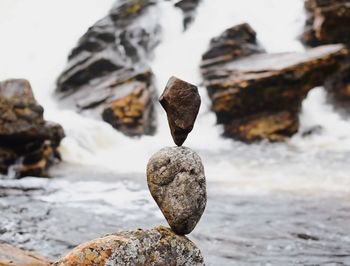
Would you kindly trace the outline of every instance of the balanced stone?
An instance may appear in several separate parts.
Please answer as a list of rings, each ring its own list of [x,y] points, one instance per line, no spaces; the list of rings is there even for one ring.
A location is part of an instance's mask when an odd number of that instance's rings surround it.
[[[171,132],[174,141],[177,146],[181,146],[184,142],[189,134],[192,130],[200,108],[201,100],[197,87],[191,84],[179,79],[175,77],[171,77],[168,82],[164,91],[159,100],[161,104],[166,111]]]
[[[203,214],[206,204],[207,199],[206,192],[206,183],[203,165],[199,156],[193,151],[186,147],[168,147],[162,149],[150,158],[147,168],[147,179],[149,188],[152,195],[174,232],[181,235],[188,234],[193,230]]]
[[[148,230],[143,230],[139,229],[134,231],[127,231],[109,235],[83,244],[77,247],[68,254],[53,265],[58,266],[89,265],[156,265],[170,265],[199,266],[204,265],[203,258],[199,249],[186,237],[177,235],[168,228],[161,226]]]

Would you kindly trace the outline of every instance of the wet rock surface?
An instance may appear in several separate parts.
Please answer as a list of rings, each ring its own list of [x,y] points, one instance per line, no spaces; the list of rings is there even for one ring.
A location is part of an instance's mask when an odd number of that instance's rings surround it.
[[[203,258],[199,250],[188,238],[174,234],[170,229],[162,226],[158,226],[153,229],[147,230],[140,229],[133,231],[127,231],[108,235],[102,238],[96,239],[81,245],[76,248],[63,258],[53,265],[57,266],[78,265],[185,265],[191,266],[194,265],[204,265]]]
[[[344,0],[307,0],[305,2],[305,6],[308,12],[308,18],[302,40],[308,45],[313,46],[324,44],[342,43],[350,45],[349,34],[350,36],[350,29],[348,26],[350,23],[350,0]]]
[[[124,0],[118,2],[108,15],[93,25],[79,41],[77,47],[73,49],[69,57],[68,65],[57,81],[57,92],[66,105],[75,107],[78,111],[89,113],[95,113],[97,117],[101,117],[117,129],[129,136],[146,134],[150,135],[154,133],[155,125],[153,114],[153,105],[156,98],[152,72],[148,63],[152,57],[154,49],[160,41],[160,26],[157,19],[157,0],[142,0],[128,1]],[[137,106],[129,106],[133,103]]]
[[[47,176],[48,167],[54,163],[60,156],[57,149],[64,135],[63,128],[56,123],[45,121],[43,117],[44,109],[36,102],[29,82],[21,79],[13,79],[0,82],[0,173],[5,174],[9,174],[14,177],[35,176]]]
[[[201,99],[197,87],[189,83],[179,79],[175,77],[171,77],[168,82],[164,91],[162,95],[160,96],[159,101],[165,110],[167,114],[171,134],[176,145],[181,146],[184,142],[189,134],[192,130],[200,108],[201,103]]]
[[[350,38],[349,40],[350,32],[350,0],[337,0],[333,1],[319,0],[309,0],[304,3],[307,10],[308,18],[306,22],[305,29],[302,39],[305,44],[312,47],[324,44],[341,43],[345,44],[349,49],[350,45]],[[334,76],[325,83],[325,87],[338,106],[347,103],[347,107],[350,100],[350,57],[348,60],[348,65],[342,69]]]
[[[183,26],[184,24],[184,30],[186,30],[194,20],[194,18],[195,20],[196,10],[198,6],[201,2],[203,0],[180,0],[175,3],[175,6],[179,8],[183,11],[184,15]]]
[[[3,266],[47,266],[51,265],[51,262],[50,262],[46,259],[38,255],[31,252],[25,251],[12,246],[6,243],[1,243],[0,241],[0,265]]]
[[[202,57],[203,61],[201,66],[204,68],[217,64],[228,62],[236,59],[254,54],[261,53],[265,51],[263,47],[259,44],[256,36],[257,34],[249,24],[243,23],[230,28],[224,31],[220,36],[216,37],[211,40],[209,50],[204,53]]]
[[[203,214],[206,204],[207,199],[206,190],[206,184],[203,165],[200,158],[195,152],[188,148],[184,147],[175,147],[171,148],[164,148],[152,156],[147,166],[147,178],[148,186],[152,196],[155,200],[174,232],[181,235],[188,234],[194,229]]]
[[[299,193],[240,193],[241,188],[217,181],[208,185],[208,195],[209,199],[205,215],[190,237],[200,249],[207,265],[255,265],[264,264],[293,266],[298,265],[349,265],[350,242],[348,238],[350,213],[348,196],[337,193],[314,195]],[[81,167],[72,168],[66,167],[65,171],[69,171],[69,177],[46,180],[38,180],[0,181],[0,209],[1,213],[0,226],[0,239],[20,247],[33,250],[38,253],[56,260],[66,254],[77,245],[111,232],[133,228],[151,228],[164,222],[164,218],[149,196],[147,185],[142,182],[145,176],[120,176],[109,173],[96,173],[92,169],[84,171]],[[122,201],[126,192],[131,193],[128,202]],[[107,200],[114,198],[114,202]],[[90,193],[88,198],[83,197]]]
[[[105,108],[102,114],[103,120],[111,124],[115,128],[124,132],[131,136],[139,136],[147,132],[149,134],[153,133],[155,129],[155,120],[154,113],[153,98],[150,94],[145,84],[140,82],[133,90],[130,94],[122,97],[111,102],[109,106]]]
[[[334,74],[347,64],[346,59],[349,51],[342,45],[327,45],[300,52],[268,54],[254,49],[247,52],[241,52],[242,48],[235,52],[222,50],[219,53],[215,52],[218,43],[203,56],[201,69],[209,95],[212,101],[212,110],[216,113],[218,123],[224,124],[224,132],[226,136],[249,142],[265,139],[272,141],[282,141],[296,133],[299,126],[298,115],[302,101],[311,89],[324,83],[326,79]],[[255,40],[245,37],[242,46],[249,46]],[[223,35],[216,39],[221,42],[229,36],[226,31]],[[244,24],[237,27],[247,33],[247,28]],[[247,36],[255,36],[250,30]],[[238,35],[240,43],[242,34]],[[208,57],[208,53],[213,55]]]

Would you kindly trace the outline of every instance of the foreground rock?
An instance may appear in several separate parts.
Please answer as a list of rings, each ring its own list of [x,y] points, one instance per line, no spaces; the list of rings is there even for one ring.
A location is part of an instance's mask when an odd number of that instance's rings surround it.
[[[60,156],[57,149],[64,135],[64,131],[60,125],[45,121],[43,117],[43,108],[36,102],[29,82],[25,80],[7,80],[0,83],[0,173],[5,174],[9,173],[15,177],[34,176],[47,176],[48,167],[57,160]]]
[[[206,183],[203,166],[200,157],[190,149],[185,147],[170,147],[162,149],[151,158],[147,166],[147,178],[149,190],[174,232],[181,235],[188,234],[194,229],[203,214],[206,204]]]
[[[190,266],[197,265],[204,265],[203,258],[200,251],[190,240],[183,236],[179,236],[173,233],[170,229],[160,226],[150,230],[141,230],[129,231],[108,235],[81,245],[76,248],[59,261],[52,265],[57,266],[90,265],[180,265],[186,265]]]
[[[201,99],[197,87],[191,84],[179,79],[175,77],[171,77],[168,82],[164,91],[159,100],[161,104],[165,110],[167,114],[169,125],[173,139],[176,145],[181,146],[184,142],[189,134],[192,130],[196,119],[198,114],[201,103]]]
[[[5,243],[0,243],[0,265],[3,266],[48,266],[52,264],[46,259],[40,256],[30,252],[22,250]]]
[[[91,111],[117,129],[129,136],[137,136],[145,134],[153,134],[155,130],[155,122],[153,110],[153,106],[156,96],[153,79],[153,74],[147,62],[152,58],[154,49],[160,40],[160,27],[156,18],[158,11],[156,0],[142,0],[130,1],[122,0],[111,10],[109,14],[90,28],[70,54],[68,66],[58,79],[57,84],[57,91],[67,105],[73,106],[82,112],[87,111],[90,115]]]
[[[324,83],[326,79],[346,65],[347,49],[342,45],[327,45],[299,53],[284,53],[272,54],[262,53],[256,46],[255,34],[249,32],[252,38],[245,38],[242,43],[240,35],[228,35],[226,31],[215,43],[203,57],[202,72],[209,95],[212,101],[212,109],[217,115],[218,123],[224,124],[225,135],[248,142],[265,139],[272,141],[281,141],[291,136],[298,131],[299,124],[298,117],[302,102],[309,90]],[[239,48],[223,50],[218,54],[214,52],[221,43],[236,42],[237,37],[239,41]],[[229,30],[234,32],[243,29],[246,33],[248,28],[245,23]],[[209,59],[208,54],[213,54]],[[253,49],[249,50],[252,45]]]
[[[316,46],[324,44],[343,43],[350,47],[350,1],[348,0],[308,0],[304,3],[308,12],[308,17],[305,28],[305,31],[302,38],[305,44],[312,46]],[[348,66],[339,71],[337,75],[328,80],[325,84],[325,88],[330,92],[334,99],[341,102],[350,102],[350,59],[348,60]]]

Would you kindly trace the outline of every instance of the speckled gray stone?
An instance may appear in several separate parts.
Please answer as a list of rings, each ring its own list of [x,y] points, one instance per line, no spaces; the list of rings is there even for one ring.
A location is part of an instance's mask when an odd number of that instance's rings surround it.
[[[161,226],[159,226],[153,229],[147,230],[137,229],[139,230],[121,232],[90,241],[75,248],[67,255],[54,264],[54,266],[100,265],[109,266],[120,266],[118,265],[133,266],[150,265],[159,266],[163,265],[182,266],[200,266],[204,265],[203,258],[199,249],[187,237],[176,235],[171,229]]]
[[[152,195],[174,232],[181,235],[188,234],[193,230],[203,214],[206,204],[207,199],[206,192],[206,183],[203,165],[199,156],[193,151],[186,147],[168,147],[162,149],[151,157],[147,167],[147,179],[149,188]]]

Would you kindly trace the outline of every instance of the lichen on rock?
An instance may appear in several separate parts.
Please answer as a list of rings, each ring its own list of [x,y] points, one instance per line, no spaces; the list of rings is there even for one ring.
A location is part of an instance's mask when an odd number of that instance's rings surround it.
[[[124,265],[128,266],[157,265],[190,266],[199,266],[204,265],[203,258],[199,249],[186,237],[177,235],[167,227],[159,226],[153,229],[147,230],[140,229],[133,231],[127,231],[108,235],[104,237],[90,241],[77,247],[64,257],[52,265],[54,266],[66,266],[89,265],[109,266]]]

